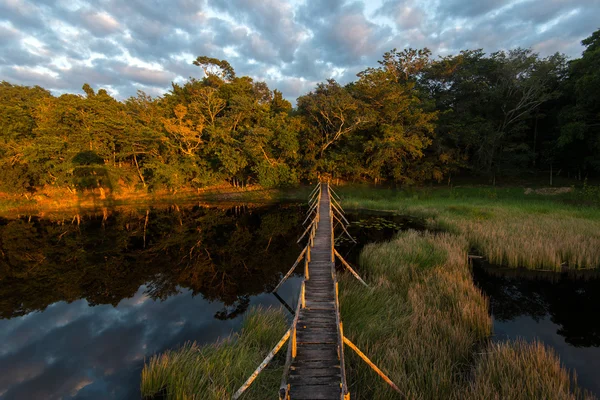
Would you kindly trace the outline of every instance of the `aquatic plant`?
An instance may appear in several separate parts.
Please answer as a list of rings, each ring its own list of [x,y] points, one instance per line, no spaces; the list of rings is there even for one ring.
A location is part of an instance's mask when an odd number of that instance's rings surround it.
[[[141,376],[141,394],[147,398],[162,396],[167,399],[196,399],[219,400],[230,397],[271,350],[285,332],[288,324],[282,310],[256,308],[250,311],[245,318],[241,331],[217,343],[208,345],[200,345],[194,342],[185,344],[181,348],[153,356],[145,363]],[[278,356],[267,369],[262,372],[245,395],[245,399],[265,399],[265,393],[276,393],[282,376],[282,355]]]

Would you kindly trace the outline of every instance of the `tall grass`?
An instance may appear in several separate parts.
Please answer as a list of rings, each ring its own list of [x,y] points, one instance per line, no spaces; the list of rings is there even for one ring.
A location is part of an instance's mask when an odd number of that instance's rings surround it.
[[[461,377],[470,364],[475,349],[491,334],[491,324],[485,299],[472,283],[466,259],[467,243],[464,239],[446,234],[436,236],[412,231],[401,235],[391,242],[366,246],[361,255],[361,271],[374,287],[366,289],[354,282],[352,277],[344,277],[341,284],[341,311],[346,335],[387,372],[406,398],[448,398],[454,395],[461,383]],[[357,357],[347,350],[348,376],[354,398],[392,399],[401,398]]]
[[[558,270],[565,267],[578,269],[600,267],[600,208],[565,203],[567,195],[549,198],[535,195],[524,195],[522,189],[496,189],[467,188],[459,190],[439,190],[403,191],[367,189],[363,188],[353,189],[339,189],[342,194],[345,208],[366,208],[395,211],[427,218],[432,225],[464,236],[471,247],[483,254],[491,263],[515,267]]]
[[[478,358],[473,374],[474,378],[468,389],[468,397],[476,399],[491,399],[495,398],[508,399],[570,399],[583,398],[592,399],[592,395],[578,389],[575,377],[570,377],[566,370],[562,368],[554,352],[546,348],[539,342],[528,343],[521,340],[510,343],[505,342],[492,344],[488,347],[487,352]]]
[[[141,377],[141,394],[146,398],[163,396],[167,399],[195,399],[218,400],[230,398],[266,356],[280,339],[288,328],[285,316],[281,310],[267,309],[254,309],[249,312],[239,333],[217,343],[209,345],[199,345],[195,343],[187,343],[179,349],[167,351],[161,354],[153,356],[145,363]],[[282,374],[282,358],[285,354],[285,346],[273,363],[262,372],[245,395],[244,399],[265,399],[265,393],[277,394]]]
[[[558,358],[541,344],[513,343],[493,344],[488,341],[492,327],[486,300],[482,294],[473,284],[467,259],[468,242],[465,237],[445,233],[437,235],[409,231],[401,234],[391,242],[366,246],[361,255],[361,272],[371,284],[372,288],[365,288],[353,280],[352,276],[344,276],[341,283],[341,307],[345,335],[362,349],[398,386],[403,394],[397,394],[360,359],[350,351],[346,351],[347,376],[353,399],[414,399],[575,398],[581,395],[576,383],[571,384],[569,374],[560,364]]]

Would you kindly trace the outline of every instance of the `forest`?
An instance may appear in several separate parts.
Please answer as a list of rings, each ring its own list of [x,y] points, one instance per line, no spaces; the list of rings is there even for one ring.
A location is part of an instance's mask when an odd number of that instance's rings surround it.
[[[487,54],[482,50],[463,50],[459,54],[435,58],[428,49],[392,50],[384,54],[378,64],[359,73],[356,80],[343,86],[332,79],[318,84],[314,90],[298,98],[295,108],[279,91],[246,76],[238,77],[229,62],[201,55],[194,62],[204,73],[202,79],[190,78],[185,84],[175,84],[165,95],[154,98],[142,92],[121,102],[102,89],[95,91],[88,83],[83,86],[84,95],[68,94],[54,96],[45,88],[20,86],[4,81],[0,84],[0,193],[25,195],[49,189],[77,192],[89,190],[112,191],[193,190],[228,183],[234,186],[257,185],[264,187],[284,186],[325,176],[347,181],[409,185],[427,182],[449,182],[452,176],[474,176],[495,184],[497,177],[533,176],[541,172],[584,180],[600,174],[600,29],[581,42],[586,47],[580,59],[570,59],[558,53],[544,58],[529,49],[515,49]]]

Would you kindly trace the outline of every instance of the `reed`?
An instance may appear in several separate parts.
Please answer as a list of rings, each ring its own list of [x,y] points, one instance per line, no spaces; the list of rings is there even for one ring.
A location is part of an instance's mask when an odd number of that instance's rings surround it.
[[[577,388],[577,381],[575,376],[570,376],[564,368],[562,368],[554,352],[538,342],[529,343],[520,340],[510,343],[496,343],[489,345],[486,352],[477,358],[473,374],[474,378],[468,389],[466,398],[479,399],[501,398],[506,399],[574,399],[581,398],[590,399],[594,397],[590,394]]]
[[[464,239],[447,234],[436,235],[409,231],[386,243],[369,245],[364,248],[360,258],[361,272],[371,284],[373,288],[365,288],[350,277],[343,277],[341,285],[341,309],[346,335],[389,375],[407,398],[449,398],[455,395],[463,383],[461,377],[470,364],[476,347],[490,336],[492,322],[487,314],[487,302],[472,282],[466,258],[468,246]],[[354,398],[396,399],[401,398],[353,354],[347,352],[348,379]]]
[[[389,387],[352,352],[346,352],[347,375],[353,399],[409,399],[556,398],[579,398],[584,396],[571,376],[561,365],[556,355],[538,343],[512,342],[497,344],[489,342],[492,326],[486,298],[473,284],[467,259],[468,241],[465,237],[445,233],[437,234],[408,231],[400,234],[391,242],[365,246],[360,258],[360,272],[370,284],[372,288],[365,288],[348,275],[341,278],[341,307],[345,335],[362,349],[400,388],[403,395],[399,395]]]
[[[247,314],[240,332],[214,344],[200,345],[194,342],[187,343],[180,348],[152,356],[144,365],[141,376],[141,394],[146,398],[187,399],[197,399],[218,400],[229,398],[248,377],[285,333],[288,324],[282,310],[268,309],[253,309]],[[262,372],[245,395],[244,399],[264,399],[264,393],[276,393],[281,379],[283,355],[279,354],[269,367]]]
[[[525,196],[520,189],[505,189],[501,190],[481,189],[418,191],[407,192],[387,190],[373,190],[369,192],[362,188],[341,190],[346,208],[367,208],[392,211],[426,218],[431,227],[451,232],[465,237],[470,248],[479,252],[493,264],[534,269],[559,270],[566,267],[576,269],[600,267],[600,207],[565,204],[565,197],[545,198],[541,196]]]

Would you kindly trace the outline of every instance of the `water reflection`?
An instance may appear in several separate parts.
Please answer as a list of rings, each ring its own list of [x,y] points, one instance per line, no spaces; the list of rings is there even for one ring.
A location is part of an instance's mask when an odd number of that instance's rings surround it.
[[[252,304],[279,307],[281,303],[273,296],[265,293],[277,283],[279,277],[297,257],[299,246],[292,245],[302,229],[300,224],[304,209],[296,205],[256,208],[238,207],[227,209],[177,206],[144,210],[123,210],[76,218],[50,219],[24,217],[0,220],[0,392],[3,399],[99,398],[139,398],[139,374],[145,357],[162,350],[178,346],[188,340],[211,342],[239,328],[241,314]],[[279,294],[293,305],[298,279],[292,279],[287,289]]]
[[[189,340],[208,343],[228,335],[240,327],[242,314],[252,305],[281,307],[280,300],[269,292],[292,264],[302,247],[295,242],[301,233],[305,207],[291,204],[267,207],[208,208],[199,206],[175,206],[135,209],[104,210],[96,214],[44,218],[26,216],[0,220],[0,394],[3,399],[126,399],[139,398],[139,378],[144,358],[169,348],[174,348]],[[389,239],[404,223],[401,217],[387,218],[351,214],[350,233],[359,239],[358,245],[340,240],[340,251],[353,262],[365,242]],[[295,308],[300,278],[292,276],[277,293],[291,308]]]
[[[475,283],[489,298],[491,311],[494,321],[495,340],[505,340],[520,337],[530,340],[537,339],[554,348],[567,368],[576,371],[580,384],[600,395],[600,321],[597,317],[600,313],[600,275],[596,272],[580,272],[572,271],[568,273],[538,272],[523,270],[505,269],[479,265],[475,265],[473,269]]]

